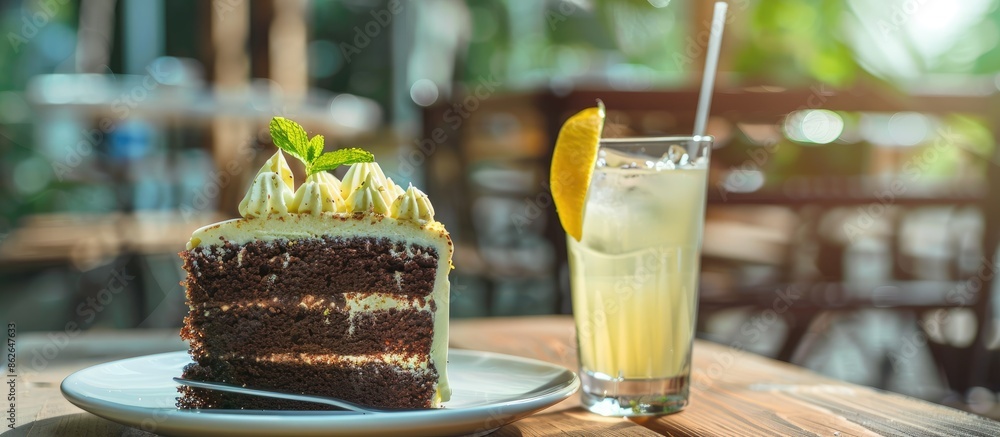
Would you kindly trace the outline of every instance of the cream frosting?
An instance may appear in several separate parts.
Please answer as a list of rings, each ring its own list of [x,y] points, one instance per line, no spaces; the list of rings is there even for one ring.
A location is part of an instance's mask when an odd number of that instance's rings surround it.
[[[344,199],[341,197],[339,189],[335,184],[329,182],[330,179],[335,180],[337,179],[328,173],[322,172],[309,176],[306,180],[295,193],[293,200],[289,205],[289,212],[301,214],[307,214],[318,215],[323,212],[334,212],[344,209]],[[327,174],[328,178],[319,175]]]
[[[372,162],[370,163],[358,163],[351,166],[346,173],[342,182],[341,191],[342,197],[347,198],[358,189],[363,186],[370,176],[375,182],[376,187],[382,187],[386,185],[387,179],[380,167],[377,163]]]
[[[318,182],[332,185],[335,190],[336,190],[338,195],[340,195],[342,185],[341,181],[332,174],[326,171],[322,171],[314,174],[306,178],[307,182],[311,178],[315,178],[317,183]],[[343,198],[343,194],[339,197]]]
[[[246,195],[239,205],[239,211],[242,216],[247,218],[260,217],[265,217],[272,214],[283,215],[288,214],[288,204],[293,201],[294,195],[290,188],[284,184],[279,174],[271,172],[265,172],[257,175]]]
[[[404,194],[398,196],[391,206],[390,211],[392,216],[401,219],[418,220],[433,221],[434,210],[426,194],[411,185]]]
[[[254,217],[265,217],[272,214],[283,215],[288,213],[288,205],[293,199],[294,179],[290,167],[279,149],[272,157],[268,159],[258,172],[244,198],[239,205],[239,211],[242,216],[247,218]]]
[[[281,353],[279,354],[270,354],[254,357],[255,361],[261,362],[318,364],[329,365],[343,364],[360,365],[370,363],[384,363],[398,366],[401,370],[420,371],[425,371],[429,368],[427,362],[418,355],[414,354],[410,355],[404,354],[389,353],[374,355],[347,355],[325,354],[301,354]]]
[[[267,172],[275,173],[279,175],[280,179],[286,184],[289,190],[294,190],[294,177],[290,168],[280,148],[271,158],[269,158],[258,172],[258,175]]]
[[[266,217],[272,215],[306,214],[317,215],[324,212],[349,213],[374,213],[402,219],[433,221],[433,209],[426,195],[418,190],[412,195],[386,176],[376,162],[352,164],[342,182],[328,172],[321,172],[308,176],[301,186],[295,191],[293,175],[280,149],[260,169],[239,207],[240,214],[245,218]],[[392,208],[396,203],[400,203],[399,208]]]
[[[313,173],[295,192],[292,173],[282,153],[278,151],[261,168],[239,207],[240,214],[245,218],[225,221],[203,227],[195,231],[187,245],[188,250],[220,249],[223,243],[243,244],[253,241],[295,240],[331,237],[368,237],[383,238],[435,248],[439,256],[437,280],[430,297],[435,302],[434,319],[434,334],[430,355],[439,375],[435,405],[450,399],[451,393],[447,372],[449,300],[450,284],[447,278],[451,268],[453,246],[449,235],[442,224],[433,220],[433,207],[425,194],[412,187],[405,191],[385,175],[377,163],[362,163],[351,165],[342,182],[328,172]],[[406,307],[417,304],[379,295],[363,297],[359,295],[348,300],[350,311],[362,312],[382,308]]]
[[[387,199],[388,194],[384,183],[380,184],[373,172],[368,172],[364,181],[346,198],[346,204],[347,212],[363,212],[361,213],[372,212],[384,215],[389,214],[389,203]]]
[[[420,311],[431,311],[431,304],[429,300],[419,297],[404,297],[397,294],[387,293],[349,292],[343,294],[344,302],[340,303],[311,295],[306,295],[299,299],[297,305],[305,309],[326,312],[332,309],[349,312],[361,312],[396,309],[414,309]],[[290,303],[276,298],[270,299],[247,300],[227,303],[218,307],[221,311],[225,312],[231,309],[252,308],[250,307],[265,308],[276,306],[289,305]],[[212,305],[204,304],[205,308],[213,309]]]
[[[404,195],[405,191],[402,187],[392,181],[391,177],[386,177],[386,193],[388,193],[388,203],[392,204],[398,197]]]

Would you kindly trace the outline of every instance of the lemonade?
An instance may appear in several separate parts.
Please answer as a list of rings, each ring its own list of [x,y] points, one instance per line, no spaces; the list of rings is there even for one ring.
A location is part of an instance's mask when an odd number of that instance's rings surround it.
[[[676,411],[686,406],[691,345],[694,331],[701,240],[707,180],[707,157],[667,156],[679,151],[693,150],[691,155],[707,154],[706,140],[700,141],[650,143],[636,138],[632,143],[603,144],[588,192],[581,241],[568,237],[573,307],[577,328],[584,402],[591,410],[611,415],[652,414]]]

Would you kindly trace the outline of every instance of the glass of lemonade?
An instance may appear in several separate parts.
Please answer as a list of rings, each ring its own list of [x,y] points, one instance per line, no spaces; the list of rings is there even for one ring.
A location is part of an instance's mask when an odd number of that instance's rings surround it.
[[[592,412],[612,416],[636,416],[672,413],[683,409],[688,403],[691,350],[695,326],[700,252],[703,228],[709,154],[713,140],[710,136],[602,139],[595,170],[587,194],[581,241],[568,237],[573,310],[576,322],[583,404]]]

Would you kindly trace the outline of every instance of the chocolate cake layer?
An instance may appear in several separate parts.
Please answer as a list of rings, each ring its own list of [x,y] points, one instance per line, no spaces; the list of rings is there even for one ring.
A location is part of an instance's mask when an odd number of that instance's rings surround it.
[[[307,308],[294,303],[267,307],[251,306],[230,308],[225,311],[217,307],[203,310],[196,308],[189,313],[181,337],[190,342],[192,356],[196,359],[206,354],[217,357],[234,353],[249,356],[285,353],[356,355],[391,353],[426,355],[430,353],[433,333],[433,314],[426,310],[394,308],[350,315],[346,310],[326,307]],[[275,327],[281,327],[280,335],[274,331]]]
[[[185,367],[183,377],[197,380],[223,382],[251,387],[349,399],[360,404],[383,408],[429,408],[435,392],[438,373],[432,365],[426,371],[409,371],[384,363],[367,363],[347,368],[322,365],[305,365],[298,363],[264,362],[234,359],[225,361],[213,361],[204,365],[192,364]],[[272,401],[251,403],[244,403],[250,397],[221,395],[214,392],[181,387],[177,405],[182,408],[255,408],[278,409],[282,407]]]
[[[321,239],[260,241],[237,245],[227,242],[221,245],[199,247],[180,253],[187,273],[187,293],[190,304],[197,305],[204,302],[235,302],[259,299],[270,299],[277,295],[301,296],[312,295],[318,298],[331,298],[337,294],[351,292],[374,292],[413,296],[428,296],[433,290],[438,260],[436,249],[417,245],[408,245],[383,238],[359,237],[346,239],[325,237]]]

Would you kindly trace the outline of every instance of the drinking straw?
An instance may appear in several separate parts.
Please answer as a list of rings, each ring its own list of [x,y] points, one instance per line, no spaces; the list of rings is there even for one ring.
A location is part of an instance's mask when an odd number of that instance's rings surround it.
[[[710,108],[720,49],[726,13],[728,5],[726,2],[720,1],[715,3],[714,10],[707,51],[706,60],[700,92],[694,128],[694,135],[700,136],[705,134],[706,123]]]

